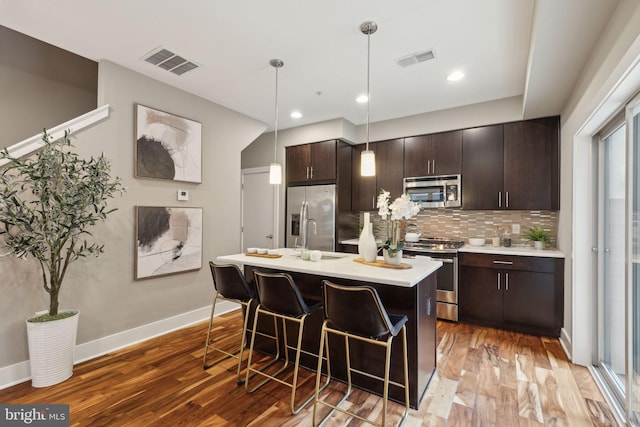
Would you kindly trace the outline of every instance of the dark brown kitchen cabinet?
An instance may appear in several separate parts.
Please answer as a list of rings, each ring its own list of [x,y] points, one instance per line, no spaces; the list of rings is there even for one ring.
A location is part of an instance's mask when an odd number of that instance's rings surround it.
[[[441,175],[452,175],[461,174],[462,166],[462,131],[457,131],[445,132],[405,138],[404,161],[404,177],[410,177]]]
[[[507,209],[532,210],[559,210],[559,117],[548,117],[537,119],[504,124],[504,204]]]
[[[559,210],[559,118],[557,116],[463,130],[462,155],[462,209],[493,210],[503,209],[518,210]]]
[[[564,263],[563,258],[516,256],[467,253],[461,253],[459,263],[459,319],[466,322],[538,335],[559,337],[563,319],[563,285]]]
[[[286,149],[286,171],[288,184],[297,183],[313,183],[323,181],[335,181],[337,174],[337,158],[336,154],[337,150],[337,140],[319,142],[288,147]]]
[[[365,148],[366,144],[361,144],[353,147],[352,164],[352,211],[371,211],[376,209],[377,196],[382,188],[390,192],[393,199],[403,193],[403,174],[402,165],[404,153],[404,139],[399,139],[381,141],[369,144],[369,149],[375,152],[376,160],[376,177],[361,177],[360,172],[360,155]]]
[[[394,199],[402,194],[403,190],[403,171],[402,166],[404,154],[404,138],[396,139],[376,142],[376,178],[377,192],[383,189],[390,192],[392,199]]]
[[[462,130],[462,178],[461,182],[462,190],[462,209],[490,210],[501,209],[501,195],[504,177],[503,164],[503,125],[494,125],[477,128]]]

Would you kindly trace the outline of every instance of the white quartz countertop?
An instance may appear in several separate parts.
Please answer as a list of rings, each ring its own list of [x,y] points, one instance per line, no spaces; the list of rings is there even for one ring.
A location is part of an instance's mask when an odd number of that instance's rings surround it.
[[[278,250],[282,256],[278,258],[272,258],[249,256],[242,253],[229,255],[219,256],[216,261],[276,269],[318,275],[333,278],[340,278],[405,287],[410,287],[414,286],[442,266],[442,262],[424,257],[417,257],[413,259],[403,259],[403,263],[411,265],[411,268],[403,269],[388,268],[368,265],[353,261],[359,255],[336,252],[322,252],[323,257],[319,262],[301,260],[299,250],[283,248]]]
[[[564,253],[554,248],[538,250],[529,245],[515,245],[511,247],[494,247],[490,244],[486,244],[482,246],[474,246],[466,243],[464,246],[458,249],[458,252],[480,253],[504,255],[533,256],[544,257],[566,258],[565,257]],[[358,239],[342,240],[340,243],[348,245],[358,245]]]
[[[474,246],[466,243],[464,246],[458,249],[459,253],[467,252],[468,253],[480,253],[489,254],[506,255],[529,256],[544,257],[565,258],[564,253],[554,248],[538,250],[531,246],[527,245],[519,245],[508,247],[495,247],[490,244],[486,244],[482,246]]]

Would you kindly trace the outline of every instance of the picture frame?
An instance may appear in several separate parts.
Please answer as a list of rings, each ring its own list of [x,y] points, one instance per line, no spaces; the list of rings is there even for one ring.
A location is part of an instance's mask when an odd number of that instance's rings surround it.
[[[202,269],[202,248],[203,230],[202,225],[203,209],[199,207],[179,207],[135,206],[135,235],[136,239],[134,280],[137,280],[182,273]]]
[[[202,124],[196,121],[146,106],[135,103],[135,170],[134,174],[136,178],[149,178],[188,182],[201,183],[202,159],[201,151],[202,147]]]

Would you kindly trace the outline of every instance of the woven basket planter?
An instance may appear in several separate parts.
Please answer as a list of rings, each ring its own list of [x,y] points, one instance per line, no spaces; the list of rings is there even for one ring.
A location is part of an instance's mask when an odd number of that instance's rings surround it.
[[[32,387],[45,387],[59,383],[71,377],[73,372],[74,353],[79,316],[79,311],[74,311],[75,315],[59,320],[38,323],[26,321],[28,338],[32,383]]]

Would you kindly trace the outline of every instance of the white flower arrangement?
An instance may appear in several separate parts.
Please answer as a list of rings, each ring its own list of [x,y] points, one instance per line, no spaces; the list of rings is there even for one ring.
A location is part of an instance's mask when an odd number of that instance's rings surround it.
[[[398,251],[403,248],[404,242],[398,240],[398,225],[400,220],[407,220],[417,215],[420,210],[420,205],[412,201],[407,194],[403,194],[390,203],[390,193],[381,188],[377,201],[378,214],[386,221],[386,239],[382,247],[387,250],[390,257],[395,257]]]

